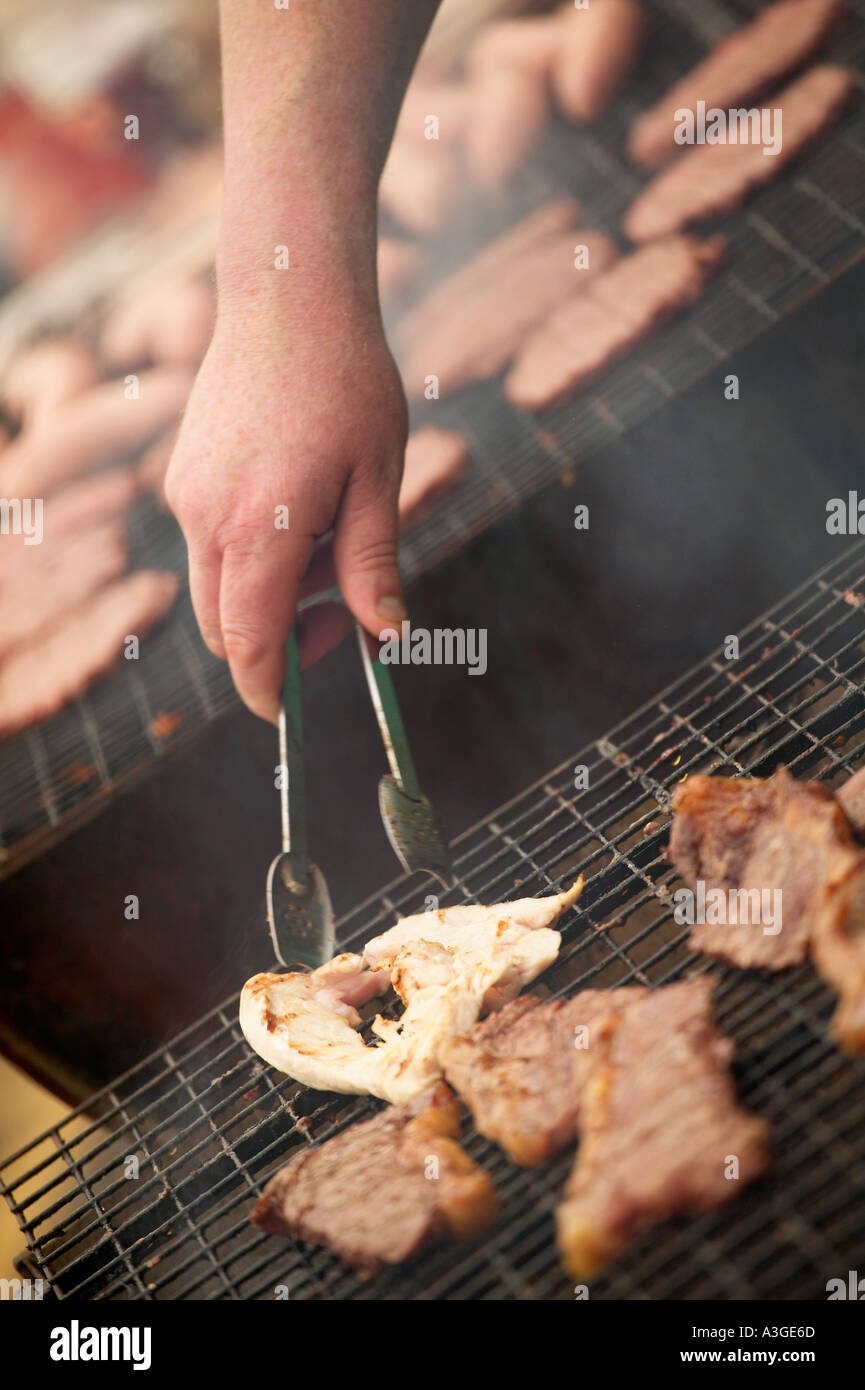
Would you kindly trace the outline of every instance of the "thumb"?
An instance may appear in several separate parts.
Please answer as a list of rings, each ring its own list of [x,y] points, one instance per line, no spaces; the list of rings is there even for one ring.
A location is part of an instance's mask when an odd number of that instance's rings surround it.
[[[391,479],[369,470],[357,470],[351,476],[344,492],[334,532],[333,551],[337,577],[346,604],[362,626],[376,636],[383,628],[398,624],[408,616],[398,566],[398,515],[397,511],[398,473]]]

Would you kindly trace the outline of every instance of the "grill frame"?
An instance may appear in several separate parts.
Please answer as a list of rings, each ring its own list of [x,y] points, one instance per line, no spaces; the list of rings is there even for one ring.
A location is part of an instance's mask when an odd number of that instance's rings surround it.
[[[407,583],[441,563],[557,477],[570,480],[577,468],[785,317],[865,255],[865,102],[861,102],[815,150],[738,213],[717,225],[732,241],[731,263],[686,316],[656,336],[570,404],[531,416],[506,404],[493,381],[412,411],[413,426],[431,421],[464,434],[473,454],[470,475],[447,502],[405,536],[400,559]],[[237,703],[226,668],[203,647],[186,588],[168,620],[144,642],[139,663],[120,662],[112,674],[55,717],[0,744],[0,879],[7,877],[99,811],[170,752],[178,751]],[[654,1],[651,52],[613,111],[591,131],[554,125],[533,166],[520,171],[509,194],[509,213],[515,218],[555,193],[573,192],[587,209],[586,223],[617,236],[622,212],[642,181],[623,159],[624,135],[631,121],[688,62],[762,6],[755,0]],[[439,245],[432,247],[425,280],[437,280],[501,230],[501,212],[468,191]],[[179,531],[167,515],[145,500],[131,511],[134,563],[185,572],[185,555]],[[865,0],[851,0],[848,28],[826,53],[851,67],[865,90]],[[162,734],[154,721],[165,714],[176,727]]]
[[[673,919],[669,890],[676,878],[664,856],[672,787],[686,773],[708,770],[767,774],[782,760],[799,776],[823,776],[834,786],[860,765],[865,744],[865,542],[859,541],[740,633],[740,661],[710,656],[609,732],[461,836],[455,845],[458,887],[440,901],[487,900],[551,891],[583,869],[588,875],[583,897],[564,919],[562,955],[539,984],[553,995],[638,981],[657,986],[697,969],[717,977],[716,1018],[737,1044],[735,1070],[743,1102],[772,1121],[775,1162],[769,1173],[722,1213],[668,1223],[640,1240],[592,1284],[592,1298],[812,1298],[825,1296],[825,1281],[857,1266],[865,1236],[865,1059],[842,1056],[826,1035],[834,997],[808,966],[776,976],[743,972],[693,956]],[[574,1296],[555,1259],[551,1213],[572,1160],[568,1153],[534,1171],[516,1169],[464,1119],[464,1144],[496,1181],[504,1214],[489,1231],[460,1247],[430,1254],[364,1281],[328,1253],[257,1232],[248,1223],[249,1209],[268,1177],[298,1148],[327,1138],[379,1108],[373,1100],[315,1093],[273,1073],[250,1052],[238,1030],[235,996],[0,1166],[0,1188],[28,1241],[27,1270],[44,1279],[54,1298],[270,1298],[281,1288],[293,1299],[562,1299]],[[418,875],[397,879],[343,918],[337,931],[342,948],[351,948],[422,905],[432,882]],[[590,790],[574,793],[573,768],[590,767]],[[124,1163],[137,1153],[139,1177],[125,1177]]]

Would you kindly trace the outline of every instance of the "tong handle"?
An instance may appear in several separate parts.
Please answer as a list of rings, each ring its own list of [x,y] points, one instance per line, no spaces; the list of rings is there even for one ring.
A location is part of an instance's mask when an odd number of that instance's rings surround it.
[[[389,765],[392,773],[402,791],[413,800],[419,800],[422,794],[417,774],[411,754],[395,690],[388,668],[369,650],[372,639],[358,623],[356,627],[366,677]]]
[[[303,760],[303,737],[299,647],[293,630],[286,645],[286,665],[279,720],[280,791],[283,852],[291,855],[292,877],[299,883],[307,882],[309,866],[306,815],[306,793]]]

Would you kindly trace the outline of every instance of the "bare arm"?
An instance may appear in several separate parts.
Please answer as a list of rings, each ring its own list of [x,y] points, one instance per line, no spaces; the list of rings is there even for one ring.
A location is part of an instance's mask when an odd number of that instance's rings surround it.
[[[406,432],[405,406],[399,378],[383,338],[375,277],[376,188],[406,83],[438,0],[291,0],[289,9],[277,9],[273,0],[221,0],[225,145],[225,193],[217,263],[219,306],[214,338],[195,385],[167,480],[168,496],[188,539],[193,603],[210,649],[228,658],[239,691],[250,708],[268,719],[276,716],[285,641],[294,619],[298,587],[317,537],[335,525],[334,554],[342,593],[355,616],[373,633],[404,615],[396,558],[396,504]]]

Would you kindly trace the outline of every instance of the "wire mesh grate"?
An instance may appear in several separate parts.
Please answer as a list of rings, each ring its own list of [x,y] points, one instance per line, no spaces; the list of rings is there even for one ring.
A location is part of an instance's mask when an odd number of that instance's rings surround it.
[[[487,383],[414,411],[415,425],[431,419],[464,435],[472,451],[472,470],[450,499],[405,536],[401,562],[408,582],[436,566],[535,492],[619,437],[775,323],[861,258],[865,249],[865,109],[861,103],[849,111],[836,130],[777,183],[719,227],[731,240],[730,264],[694,309],[569,404],[532,417],[507,405],[496,383]],[[0,877],[11,872],[106,804],[113,794],[235,702],[226,668],[205,650],[185,593],[161,630],[146,642],[139,663],[123,663],[84,698],[30,732],[0,742]],[[572,192],[586,208],[586,222],[616,236],[622,213],[641,182],[623,155],[626,132],[633,118],[716,39],[761,8],[757,1],[657,0],[652,7],[653,36],[646,58],[622,99],[602,122],[586,132],[562,125],[552,128],[532,167],[523,170],[508,193],[514,218],[562,189]],[[502,212],[468,190],[444,237],[430,251],[427,279],[438,279],[501,230]],[[136,563],[185,571],[185,558],[179,531],[153,504],[140,504],[131,516]],[[849,66],[865,86],[865,0],[852,0],[846,29],[829,53]]]
[[[741,634],[739,661],[709,658],[609,733],[462,836],[456,844],[458,887],[440,901],[492,901],[553,890],[583,871],[587,887],[564,924],[560,958],[539,983],[554,996],[636,981],[658,986],[697,968],[717,975],[716,1015],[736,1044],[736,1074],[743,1101],[772,1122],[775,1159],[770,1173],[722,1213],[668,1223],[637,1242],[592,1285],[593,1298],[812,1298],[825,1296],[825,1281],[858,1266],[865,1237],[865,1059],[841,1055],[826,1036],[834,996],[807,966],[776,976],[741,972],[694,957],[672,913],[673,872],[665,856],[671,793],[679,779],[698,770],[767,775],[780,763],[835,786],[862,763],[865,745],[865,546],[860,541]],[[242,1040],[235,998],[207,1016],[27,1148],[0,1164],[0,1186],[27,1239],[30,1264],[57,1298],[178,1299],[272,1298],[278,1287],[294,1299],[561,1299],[574,1296],[556,1260],[551,1217],[572,1159],[568,1153],[538,1169],[519,1170],[464,1120],[464,1145],[496,1182],[504,1214],[482,1237],[363,1280],[327,1252],[261,1234],[248,1223],[251,1206],[267,1178],[294,1153],[375,1112],[376,1101],[309,1091],[263,1065]],[[432,884],[417,876],[397,880],[342,919],[340,945],[352,948],[421,906]],[[588,767],[590,789],[574,791],[574,768]]]

